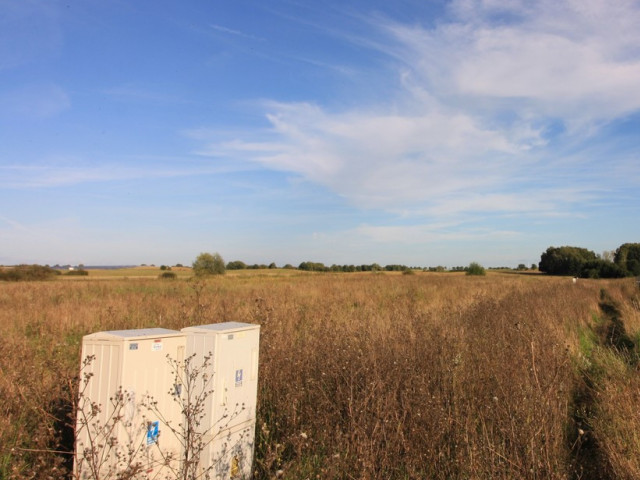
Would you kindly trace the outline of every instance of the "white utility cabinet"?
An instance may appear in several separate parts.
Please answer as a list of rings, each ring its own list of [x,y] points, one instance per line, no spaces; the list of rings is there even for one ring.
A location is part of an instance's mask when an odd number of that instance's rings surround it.
[[[169,427],[178,429],[182,419],[181,407],[174,397],[180,390],[174,385],[176,364],[185,361],[186,336],[178,331],[160,328],[143,329],[97,332],[83,337],[79,408],[77,420],[75,473],[79,479],[94,478],[95,470],[99,470],[100,478],[123,478],[136,469],[152,478],[163,478],[178,467],[182,450],[179,440]],[[149,402],[157,402],[150,409]]]
[[[204,440],[206,445],[202,453],[200,464],[200,471],[203,476],[207,475],[216,480],[241,479],[250,478],[254,451],[256,419],[260,325],[235,322],[220,323],[183,328],[182,332],[186,335],[186,356],[192,365],[198,367],[207,364],[211,381],[211,393],[207,396],[201,424],[202,431],[206,433]],[[207,356],[210,360],[205,362]]]

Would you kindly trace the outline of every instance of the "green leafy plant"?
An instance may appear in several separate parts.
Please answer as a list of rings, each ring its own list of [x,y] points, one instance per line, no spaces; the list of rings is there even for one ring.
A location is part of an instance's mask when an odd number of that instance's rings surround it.
[[[466,274],[469,275],[474,275],[481,276],[486,275],[486,271],[484,267],[478,263],[477,262],[474,262],[470,263],[466,270]]]
[[[209,253],[201,253],[192,264],[193,271],[196,276],[221,275],[225,273],[226,270],[225,263],[220,254],[216,253],[213,254]]]

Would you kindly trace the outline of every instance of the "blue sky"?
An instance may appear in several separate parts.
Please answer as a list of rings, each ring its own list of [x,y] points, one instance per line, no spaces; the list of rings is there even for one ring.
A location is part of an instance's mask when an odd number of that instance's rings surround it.
[[[342,264],[466,265],[473,260],[492,267],[537,263],[548,246],[576,245],[601,253],[640,238],[640,2],[636,0],[453,0],[336,1],[276,0],[112,1],[0,0],[0,264],[190,264],[200,252],[219,252],[225,260],[296,265],[305,260]]]

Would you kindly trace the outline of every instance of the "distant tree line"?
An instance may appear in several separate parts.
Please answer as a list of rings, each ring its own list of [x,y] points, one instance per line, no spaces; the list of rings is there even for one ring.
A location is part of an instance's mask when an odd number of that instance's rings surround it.
[[[537,267],[541,272],[553,275],[568,275],[586,278],[620,278],[628,276],[640,276],[640,243],[625,243],[613,252],[605,252],[600,256],[585,248],[572,246],[550,247],[541,255],[541,259]],[[471,275],[485,275],[485,268],[473,261],[468,267],[458,266],[448,269],[442,266],[432,267],[412,267],[400,264],[390,264],[383,267],[376,263],[356,265],[350,264],[327,266],[320,262],[304,261],[296,268],[301,271],[324,272],[395,272],[412,273],[417,270],[435,272],[465,272]],[[276,263],[248,265],[239,260],[226,263],[218,253],[201,253],[192,264],[193,271],[196,276],[221,275],[228,270],[259,269],[277,269]],[[13,267],[0,267],[0,281],[45,280],[62,273],[59,269],[37,265],[18,265]],[[161,265],[161,278],[177,278],[171,267]],[[88,275],[87,271],[82,268],[67,271],[64,275]],[[529,270],[525,264],[519,264],[516,270]],[[289,263],[281,268],[288,269],[297,269]],[[530,269],[535,270],[537,265],[532,264]],[[503,266],[499,268],[512,270]],[[175,267],[183,267],[180,263]]]
[[[620,278],[640,275],[640,243],[625,243],[616,250],[611,259],[611,255],[600,256],[587,249],[573,246],[549,247],[542,255],[538,267],[541,272],[553,275],[568,275],[585,278]]]
[[[234,261],[226,263],[226,269],[229,270],[257,269],[276,269],[277,265],[273,262],[268,265],[264,264],[253,264],[249,265],[239,260]],[[290,264],[282,268],[293,268]]]
[[[454,272],[461,272],[478,271],[478,267],[483,268],[478,264],[474,262],[468,266],[460,266],[449,269],[443,266],[431,267],[427,267],[409,266],[401,264],[390,264],[382,266],[377,263],[356,265],[352,264],[334,264],[328,266],[321,262],[305,261],[295,267],[290,264],[287,264],[281,268],[288,269],[297,269],[302,271],[317,272],[402,272],[404,273],[418,271],[443,272],[449,271]],[[226,270],[237,270],[257,268],[278,268],[274,262],[269,265],[248,265],[241,261],[233,261],[226,264]],[[524,265],[519,265],[518,270],[527,269]],[[533,269],[537,268],[536,264],[531,266]],[[506,269],[510,269],[507,267],[500,267]]]
[[[301,263],[298,267],[299,270],[308,271],[333,272],[370,272],[393,271],[403,272],[414,269],[421,269],[418,267],[410,267],[405,265],[395,264],[387,265],[383,267],[376,263],[370,264],[363,264],[359,265],[347,264],[342,265],[334,264],[330,266],[325,266],[323,263],[307,261]]]
[[[54,276],[62,274],[61,272],[48,266],[22,264],[8,268],[4,268],[0,270],[0,280],[5,281],[27,281],[46,280]]]
[[[88,275],[88,271],[83,268],[77,268],[63,273],[60,269],[51,267],[48,265],[43,266],[35,264],[22,264],[11,267],[0,267],[0,281],[35,281],[48,280],[59,275],[78,276],[84,276]]]

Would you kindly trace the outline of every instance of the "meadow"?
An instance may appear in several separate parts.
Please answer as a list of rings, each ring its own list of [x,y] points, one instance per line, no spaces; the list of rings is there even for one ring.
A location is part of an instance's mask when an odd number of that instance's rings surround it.
[[[161,280],[150,274],[91,272],[88,277],[35,282],[0,282],[0,478],[67,478],[73,446],[72,407],[76,396],[82,336],[95,331],[155,327],[179,329],[191,325],[229,321],[261,324],[261,339],[255,479],[623,479],[640,479],[640,379],[638,375],[638,345],[640,338],[640,289],[635,279],[573,281],[565,277],[493,272],[478,277],[455,273],[308,273],[278,270],[235,272],[198,282],[181,275],[176,280]]]

